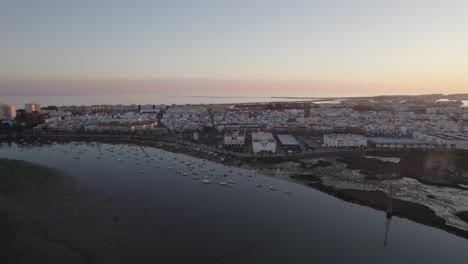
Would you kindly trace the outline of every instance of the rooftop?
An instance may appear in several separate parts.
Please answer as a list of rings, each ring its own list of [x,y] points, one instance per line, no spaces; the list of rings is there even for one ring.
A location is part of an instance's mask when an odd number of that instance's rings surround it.
[[[282,145],[300,145],[300,144],[292,135],[286,134],[279,134],[277,136],[279,140]]]

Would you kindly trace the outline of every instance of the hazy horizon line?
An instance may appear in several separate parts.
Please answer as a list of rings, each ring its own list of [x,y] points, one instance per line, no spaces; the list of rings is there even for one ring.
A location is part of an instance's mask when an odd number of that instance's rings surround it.
[[[462,93],[468,89],[456,87],[449,88],[445,87],[426,87],[422,85],[403,85],[383,83],[351,81],[308,79],[221,79],[199,78],[185,78],[124,79],[115,79],[7,79],[0,79],[0,95],[7,96],[62,95],[85,95],[139,93],[158,93],[177,96],[184,92],[188,96],[223,96],[272,97],[284,96],[293,97],[327,97],[352,96],[401,95],[436,94],[451,94]],[[327,96],[322,96],[325,92]]]

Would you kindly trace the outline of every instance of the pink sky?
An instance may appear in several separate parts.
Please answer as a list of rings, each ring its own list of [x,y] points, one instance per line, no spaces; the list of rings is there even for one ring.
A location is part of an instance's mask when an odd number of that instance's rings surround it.
[[[224,80],[202,79],[159,79],[155,80],[0,80],[0,95],[62,95],[85,94],[111,94],[134,93],[159,93],[167,95],[177,95],[236,96],[349,96],[395,94],[457,93],[461,93],[468,90],[463,87],[459,89],[445,89],[441,87],[404,86],[398,85],[339,81],[301,80]]]

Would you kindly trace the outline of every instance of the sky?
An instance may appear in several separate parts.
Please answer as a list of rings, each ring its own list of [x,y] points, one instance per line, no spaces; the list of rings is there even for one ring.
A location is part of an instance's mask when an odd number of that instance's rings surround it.
[[[290,91],[295,95],[310,95],[324,89],[339,93],[351,94],[355,89],[362,93],[409,94],[432,93],[468,93],[468,1],[464,0],[322,0],[185,0],[79,0],[0,0],[0,94],[35,94],[65,92],[76,93],[160,91],[183,93],[227,93],[231,91],[265,93],[272,91]]]

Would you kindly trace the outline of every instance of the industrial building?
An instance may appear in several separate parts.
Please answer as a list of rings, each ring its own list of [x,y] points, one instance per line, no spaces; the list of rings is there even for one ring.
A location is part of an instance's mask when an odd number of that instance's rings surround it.
[[[277,135],[279,141],[281,145],[283,150],[288,151],[300,151],[301,147],[301,144],[298,142],[294,136],[287,134],[281,134]]]
[[[257,131],[256,132],[252,132],[252,149],[254,153],[276,153],[276,148],[277,146],[276,141],[273,136],[271,132]]]
[[[408,138],[389,138],[375,137],[373,138],[368,138],[368,140],[369,146],[377,148],[393,149],[412,148],[433,148],[435,144],[431,144],[430,142]]]
[[[468,150],[468,133],[428,133],[430,134],[416,132],[412,135],[414,139],[421,140],[446,148],[450,148]]]
[[[340,148],[360,148],[367,147],[367,138],[361,135],[349,134],[325,134],[324,137],[323,143],[325,147]]]

